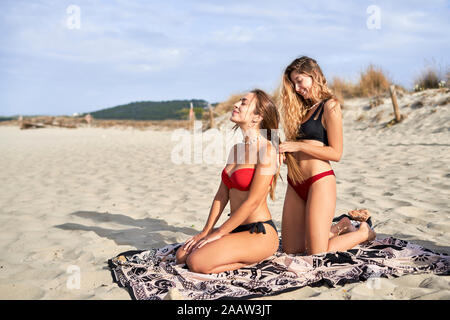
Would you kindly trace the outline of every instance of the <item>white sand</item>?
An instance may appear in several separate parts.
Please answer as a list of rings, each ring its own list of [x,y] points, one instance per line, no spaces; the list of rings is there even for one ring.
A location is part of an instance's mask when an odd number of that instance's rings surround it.
[[[114,284],[106,264],[106,260],[126,250],[145,249],[182,241],[202,228],[208,214],[211,201],[220,182],[220,174],[223,164],[192,164],[176,165],[171,160],[171,152],[176,143],[172,141],[170,131],[148,131],[86,128],[72,129],[55,128],[28,130],[2,126],[0,130],[0,185],[0,299],[131,299],[126,290]],[[450,94],[434,91],[403,96],[399,101],[402,113],[408,116],[403,122],[390,128],[383,127],[393,116],[390,101],[372,110],[366,110],[368,99],[357,99],[346,102],[344,112],[344,152],[341,162],[332,164],[338,179],[337,215],[354,208],[368,208],[372,213],[378,237],[393,236],[419,244],[436,251],[450,254],[450,149],[450,105],[435,106]],[[276,299],[450,299],[450,277],[423,274],[405,276],[394,279],[380,279],[375,283],[358,283],[330,289],[326,287],[313,288],[308,287],[268,298]],[[269,202],[274,221],[280,227],[284,193],[286,188],[286,167],[282,168],[283,181],[278,182],[276,202]],[[70,267],[80,269],[80,288],[70,288],[75,275]],[[407,105],[419,100],[424,101],[424,108],[412,108]],[[373,119],[379,111],[383,111],[378,122]],[[361,114],[365,115],[366,120],[356,121]],[[227,207],[219,223],[226,218]]]

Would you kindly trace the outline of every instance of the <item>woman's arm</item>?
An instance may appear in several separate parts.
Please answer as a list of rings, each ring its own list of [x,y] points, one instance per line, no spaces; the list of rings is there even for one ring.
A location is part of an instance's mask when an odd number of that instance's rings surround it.
[[[183,246],[183,249],[189,254],[193,248],[197,245],[197,243],[210,234],[214,226],[217,222],[229,200],[229,194],[227,186],[221,181],[219,188],[214,198],[207,221],[202,231],[198,234],[193,236],[186,241]]]
[[[244,222],[250,214],[257,209],[261,202],[266,201],[267,195],[267,191],[270,185],[273,176],[276,172],[278,156],[274,147],[269,142],[266,149],[261,153],[262,159],[259,158],[255,169],[255,173],[250,187],[248,197],[226,222],[225,222],[215,231],[221,236],[225,235],[229,233]]]
[[[229,191],[227,187],[222,180],[219,188],[214,198],[207,221],[201,233],[209,234],[214,227],[221,215],[223,211],[229,200]],[[227,163],[233,163],[235,155],[236,155],[237,145],[234,145],[230,151],[228,158]]]
[[[200,248],[208,243],[219,239],[228,234],[243,222],[259,205],[262,201],[266,201],[267,193],[272,177],[276,173],[277,163],[277,156],[275,148],[269,143],[267,148],[262,153],[262,160],[258,158],[258,162],[256,166],[255,171],[247,199],[243,202],[239,209],[234,212],[232,216],[217,229],[202,239],[194,246],[193,250]]]
[[[302,152],[318,159],[338,162],[342,156],[343,148],[342,114],[340,105],[338,101],[333,99],[328,101],[324,106],[324,112],[323,114],[328,137],[328,146],[316,146],[300,141],[296,142],[290,141],[280,144],[279,152]]]
[[[201,233],[209,234],[220,217],[223,211],[229,200],[229,192],[227,187],[222,181],[216,194],[213,200],[208,218],[206,223]]]

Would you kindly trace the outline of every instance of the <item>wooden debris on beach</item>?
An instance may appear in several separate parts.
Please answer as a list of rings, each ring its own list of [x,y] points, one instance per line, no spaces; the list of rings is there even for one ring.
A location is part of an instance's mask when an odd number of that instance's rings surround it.
[[[208,105],[209,112],[204,112],[202,116],[202,131],[206,131],[213,128],[217,128],[216,117],[217,116],[214,110],[211,105]]]
[[[391,98],[395,116],[394,120],[396,124],[397,123],[401,122],[403,118],[400,113],[397,100],[396,89],[395,85],[391,85],[389,88]]]
[[[190,105],[189,116],[189,131],[193,130],[195,122],[195,113],[193,108],[193,104],[191,101]]]
[[[90,127],[93,123],[94,118],[91,114],[87,114],[84,118],[84,119],[88,125]]]
[[[209,109],[209,114],[210,118],[209,127],[211,128],[215,128],[214,116],[213,111],[213,110],[210,104],[208,105]]]
[[[19,119],[19,126],[21,130],[26,129],[31,129],[51,127],[73,128],[77,128],[77,121],[74,119],[70,119],[62,117],[58,118],[49,116],[42,116],[38,117],[28,118],[25,120],[22,118]]]
[[[41,123],[34,123],[30,122],[22,121],[20,125],[20,130],[27,129],[44,128],[45,128],[45,125]]]
[[[168,119],[164,120],[146,120],[104,119],[95,119],[92,117],[89,124],[85,116],[77,117],[58,116],[58,117],[50,116],[26,117],[20,116],[18,118],[6,121],[0,121],[0,126],[17,126],[21,129],[50,128],[52,127],[71,128],[85,128],[89,127],[94,128],[114,128],[112,127],[123,129],[131,128],[141,130],[146,130],[150,129],[163,130],[188,129],[190,124],[189,120]]]

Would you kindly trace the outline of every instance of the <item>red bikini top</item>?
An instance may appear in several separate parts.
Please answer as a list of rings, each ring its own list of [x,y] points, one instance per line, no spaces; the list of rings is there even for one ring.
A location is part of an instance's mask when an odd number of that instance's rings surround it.
[[[226,186],[230,189],[235,188],[242,191],[249,191],[252,180],[255,172],[255,168],[242,168],[235,171],[229,177],[224,167],[222,174],[222,180]],[[272,178],[273,181],[273,175]]]

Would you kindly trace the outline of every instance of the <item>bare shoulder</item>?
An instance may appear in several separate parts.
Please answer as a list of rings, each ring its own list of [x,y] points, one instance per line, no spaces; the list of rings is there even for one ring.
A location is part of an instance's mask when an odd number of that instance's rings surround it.
[[[261,158],[260,160],[259,158],[259,162],[264,165],[270,165],[274,162],[276,162],[277,156],[277,150],[275,146],[271,143],[268,139],[264,145],[259,148],[261,148],[259,154]]]
[[[341,106],[339,102],[336,98],[332,98],[327,101],[326,102],[324,106],[324,113],[327,115],[340,115],[342,111],[341,108]]]
[[[266,144],[265,142],[261,147],[265,152],[267,155],[272,154],[277,151],[275,147],[270,140],[265,140]]]

